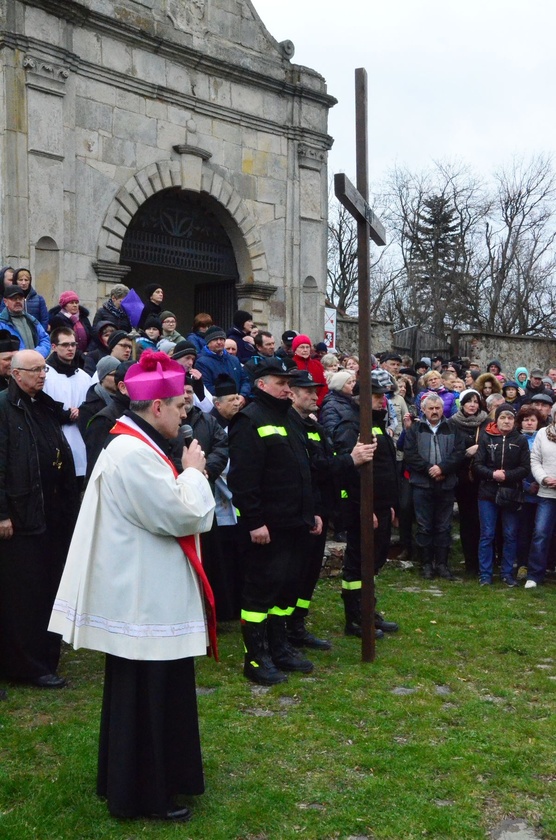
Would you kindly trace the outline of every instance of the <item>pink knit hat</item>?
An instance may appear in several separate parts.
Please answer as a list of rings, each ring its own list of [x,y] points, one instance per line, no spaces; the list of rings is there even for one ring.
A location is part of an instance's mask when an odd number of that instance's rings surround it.
[[[59,303],[61,307],[65,306],[69,303],[75,301],[79,302],[79,296],[75,291],[69,290],[61,293],[59,299]]]
[[[309,336],[303,334],[299,334],[293,339],[292,344],[292,351],[294,352],[300,345],[305,344],[312,345],[312,342]]]
[[[179,363],[172,360],[164,353],[145,350],[142,354],[138,363],[129,368],[124,379],[131,401],[137,401],[172,398],[183,395],[186,370]]]

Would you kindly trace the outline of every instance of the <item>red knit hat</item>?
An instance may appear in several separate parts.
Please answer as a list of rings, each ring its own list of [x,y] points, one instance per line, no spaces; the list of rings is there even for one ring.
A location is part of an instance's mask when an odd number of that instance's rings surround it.
[[[79,302],[79,297],[75,291],[69,290],[61,293],[59,299],[59,303],[61,307],[65,306],[69,303],[75,301]]]
[[[300,345],[305,344],[312,345],[312,342],[309,336],[303,334],[299,334],[293,339],[292,343],[292,347],[293,353]]]

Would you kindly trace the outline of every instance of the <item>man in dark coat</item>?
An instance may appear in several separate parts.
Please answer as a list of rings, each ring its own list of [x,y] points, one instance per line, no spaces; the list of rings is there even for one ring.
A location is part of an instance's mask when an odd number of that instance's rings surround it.
[[[87,462],[86,481],[88,481],[99,455],[107,440],[111,430],[115,423],[129,408],[130,401],[124,379],[128,369],[133,365],[133,361],[119,363],[113,373],[114,391],[108,404],[104,404],[96,414],[89,420],[83,433],[87,454]]]
[[[0,555],[0,673],[7,678],[30,682],[45,689],[65,686],[65,680],[57,675],[61,637],[46,631],[61,576],[77,513],[78,495],[72,454],[61,428],[69,419],[69,412],[43,392],[47,367],[41,354],[31,349],[16,352],[12,360],[12,377],[7,390],[0,393],[0,539],[2,543]]]

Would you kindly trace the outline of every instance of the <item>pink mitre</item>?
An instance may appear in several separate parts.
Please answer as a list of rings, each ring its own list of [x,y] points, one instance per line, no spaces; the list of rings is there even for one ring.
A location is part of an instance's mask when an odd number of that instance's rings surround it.
[[[142,354],[138,363],[129,368],[125,376],[124,381],[131,401],[137,401],[172,398],[183,395],[186,370],[177,362],[172,360],[164,353],[145,350]]]

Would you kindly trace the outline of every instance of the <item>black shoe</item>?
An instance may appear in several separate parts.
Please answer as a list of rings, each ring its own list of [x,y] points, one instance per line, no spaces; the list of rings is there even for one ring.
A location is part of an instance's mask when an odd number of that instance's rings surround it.
[[[190,809],[184,806],[175,805],[171,805],[168,810],[160,814],[155,814],[151,815],[151,819],[155,819],[178,822],[185,822],[190,820],[192,816],[192,813]]]
[[[297,648],[308,648],[318,650],[330,650],[332,646],[328,640],[320,639],[309,632],[305,626],[305,617],[302,615],[295,615],[287,619],[287,637],[290,644]]]
[[[249,660],[247,656],[245,657],[243,673],[246,678],[258,684],[265,686],[273,686],[287,681],[287,675],[278,669],[275,664],[269,656],[261,657]]]
[[[375,613],[375,629],[380,630],[384,633],[391,633],[396,632],[400,629],[397,623],[385,620],[383,616],[379,613]]]
[[[435,575],[434,574],[434,569],[432,564],[424,564],[422,568],[422,575],[425,580],[433,580]]]
[[[360,638],[362,637],[362,629],[360,625],[353,622],[347,622],[345,625],[344,634],[347,636],[354,636]],[[379,639],[384,637],[384,633],[382,629],[375,627],[375,638]]]
[[[437,576],[445,580],[453,581],[457,579],[455,575],[450,570],[447,565],[440,565],[436,567]]]
[[[38,687],[49,689],[60,688],[67,686],[67,681],[56,674],[48,674],[37,678],[31,682]]]

